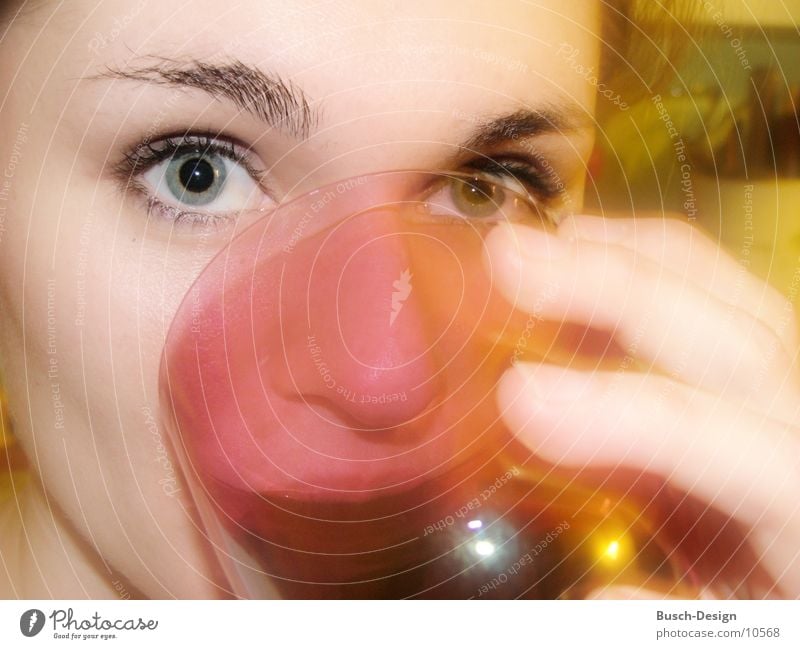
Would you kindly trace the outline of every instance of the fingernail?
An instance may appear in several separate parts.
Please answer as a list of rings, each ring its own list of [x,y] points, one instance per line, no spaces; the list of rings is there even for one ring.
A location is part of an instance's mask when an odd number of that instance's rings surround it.
[[[571,242],[564,240],[558,236],[530,226],[524,226],[505,224],[501,224],[502,232],[500,236],[505,237],[507,246],[513,250],[513,254],[524,259],[541,259],[554,260],[564,258],[571,251]]]

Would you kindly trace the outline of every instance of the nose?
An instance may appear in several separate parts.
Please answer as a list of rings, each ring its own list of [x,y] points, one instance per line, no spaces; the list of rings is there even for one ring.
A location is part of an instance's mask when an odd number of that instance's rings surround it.
[[[281,281],[280,312],[282,351],[277,379],[280,391],[304,402],[331,418],[337,418],[366,430],[389,429],[409,424],[426,412],[443,392],[437,373],[440,368],[425,302],[425,291],[415,290],[415,282],[422,282],[422,270],[410,251],[415,233],[409,231],[400,218],[388,210],[353,216],[332,229],[302,241],[286,259]]]

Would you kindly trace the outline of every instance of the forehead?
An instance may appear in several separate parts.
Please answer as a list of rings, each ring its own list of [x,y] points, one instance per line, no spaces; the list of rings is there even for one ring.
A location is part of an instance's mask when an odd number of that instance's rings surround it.
[[[464,101],[504,93],[522,101],[566,94],[583,104],[591,101],[591,90],[558,49],[566,42],[589,62],[596,57],[600,3],[595,0],[500,0],[417,0],[383,3],[360,0],[325,2],[248,0],[228,3],[217,0],[166,3],[150,0],[77,0],[61,4],[38,35],[49,49],[68,55],[59,62],[86,69],[109,63],[118,64],[145,56],[214,58],[235,57],[247,63],[275,70],[294,80],[316,99],[350,89],[380,89],[375,99],[392,102],[402,98],[404,90],[391,82],[438,81],[415,98],[435,102],[457,90]],[[52,5],[42,5],[38,15],[45,17]]]

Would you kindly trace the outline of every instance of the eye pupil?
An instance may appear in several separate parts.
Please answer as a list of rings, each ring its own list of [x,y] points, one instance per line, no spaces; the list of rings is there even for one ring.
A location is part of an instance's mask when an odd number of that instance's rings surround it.
[[[181,184],[186,191],[197,193],[201,193],[206,191],[212,187],[216,179],[216,174],[214,169],[208,161],[202,158],[193,158],[183,163],[179,170],[179,179]]]
[[[191,152],[184,155],[174,157],[170,162],[165,172],[165,180],[170,192],[177,202],[187,205],[211,205],[223,192],[228,175],[225,162],[220,155],[206,152]]]

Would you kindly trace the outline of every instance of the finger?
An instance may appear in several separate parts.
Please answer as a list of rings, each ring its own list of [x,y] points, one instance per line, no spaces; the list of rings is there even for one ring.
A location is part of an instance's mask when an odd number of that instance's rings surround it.
[[[793,413],[797,410],[796,396],[799,382],[791,361],[774,331],[745,311],[724,303],[693,283],[685,281],[662,266],[624,247],[577,239],[571,242],[533,228],[503,225],[494,229],[486,238],[487,268],[499,289],[512,304],[545,319],[572,322],[610,332],[628,354],[656,365],[660,371],[674,378],[715,392],[730,391],[774,412]]]
[[[660,216],[627,218],[608,218],[586,215],[571,215],[558,224],[561,235],[621,246],[639,253],[671,270],[682,278],[704,288],[723,302],[747,311],[773,328],[783,343],[787,353],[794,356],[798,348],[798,326],[795,312],[791,303],[782,293],[748,271],[750,249],[744,245],[741,251],[741,259],[737,261],[704,232],[682,220]]]
[[[535,453],[551,463],[579,467],[626,467],[654,473],[687,493],[692,494],[752,528],[766,568],[783,579],[800,596],[800,558],[798,554],[800,534],[800,509],[796,495],[800,492],[800,431],[762,414],[662,376],[635,373],[581,372],[548,365],[521,363],[504,374],[497,393],[500,411],[510,429]]]

